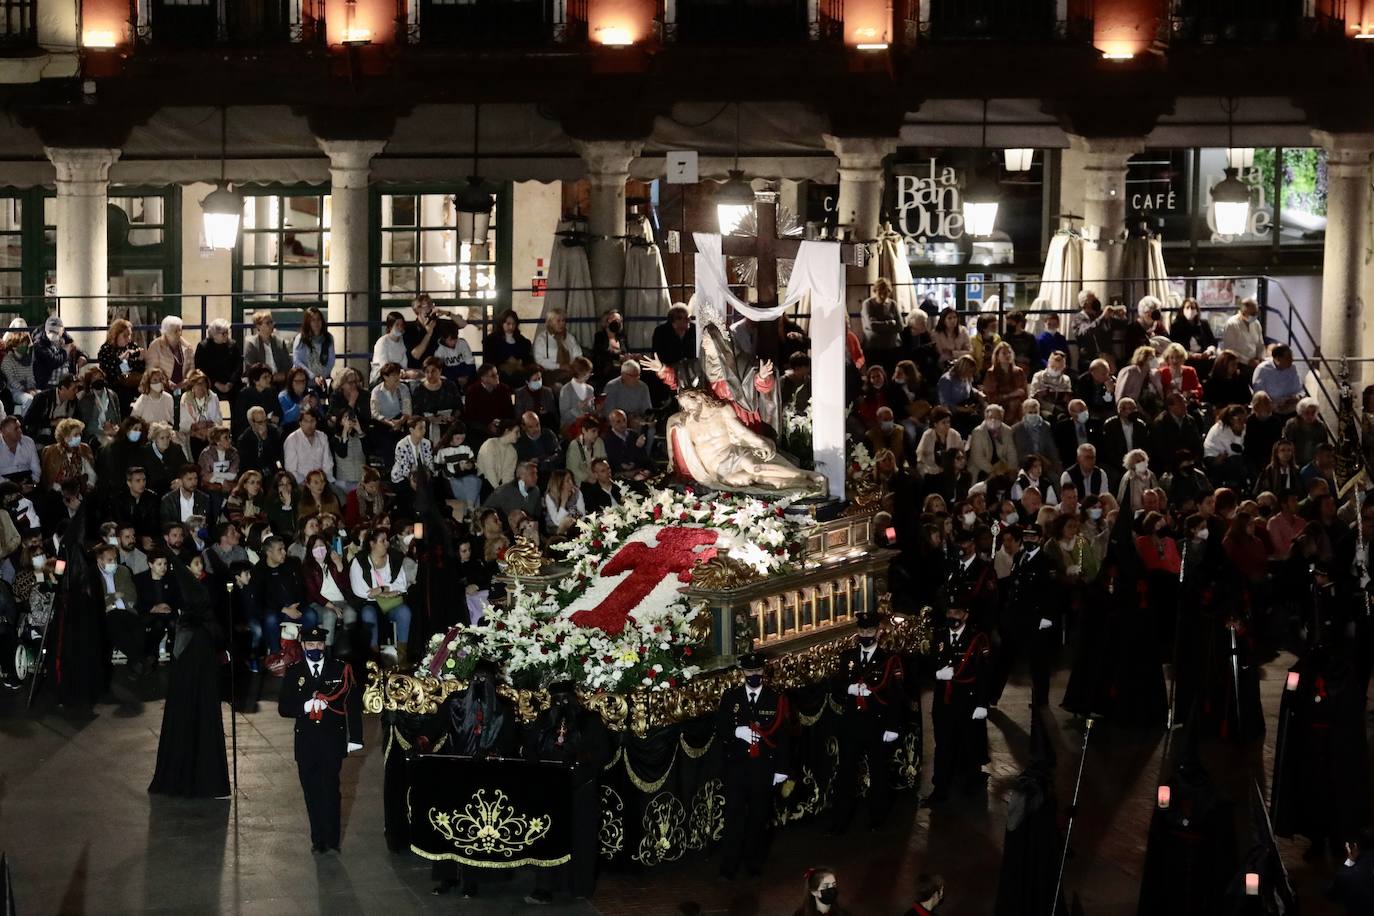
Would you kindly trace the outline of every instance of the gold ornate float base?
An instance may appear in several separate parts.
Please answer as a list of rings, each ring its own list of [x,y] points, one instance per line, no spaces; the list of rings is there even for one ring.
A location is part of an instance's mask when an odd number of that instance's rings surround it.
[[[724,668],[700,675],[674,689],[659,691],[638,690],[625,694],[579,693],[581,704],[600,715],[608,728],[615,731],[627,731],[642,737],[654,728],[672,725],[713,713],[724,690],[742,680],[735,668]],[[441,679],[424,674],[381,670],[370,661],[363,708],[370,713],[393,712],[420,715],[434,714],[451,694],[466,689],[464,681]],[[784,689],[796,689],[823,683],[832,675],[839,653],[851,645],[852,627],[830,629],[817,634],[815,641],[798,640],[777,647],[768,663],[770,682]],[[885,647],[908,655],[928,651],[931,628],[929,608],[910,616],[889,614],[888,594],[879,596],[878,609],[882,617],[880,642]],[[498,691],[512,702],[520,721],[530,721],[550,704],[546,690],[525,690],[503,685]]]

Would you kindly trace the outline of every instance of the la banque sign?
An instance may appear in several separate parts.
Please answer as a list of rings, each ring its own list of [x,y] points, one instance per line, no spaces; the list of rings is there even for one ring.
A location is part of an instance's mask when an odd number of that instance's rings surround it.
[[[896,204],[895,209],[899,231],[904,235],[920,243],[935,241],[956,241],[964,235],[964,222],[958,172],[951,166],[938,166],[936,158],[930,158],[921,172],[895,175]]]

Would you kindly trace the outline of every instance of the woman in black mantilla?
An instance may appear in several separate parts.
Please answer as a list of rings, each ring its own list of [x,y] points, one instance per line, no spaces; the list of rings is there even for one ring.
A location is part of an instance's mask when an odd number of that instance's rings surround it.
[[[480,660],[475,666],[465,690],[450,697],[444,707],[449,726],[447,752],[455,755],[480,759],[512,756],[516,746],[516,717],[510,702],[498,695],[498,669],[490,660]],[[457,884],[460,872],[459,863],[448,860],[437,860],[432,863],[431,876],[435,883],[433,894],[442,894]],[[465,864],[461,869],[463,897],[477,897],[480,869]]]
[[[66,568],[58,583],[58,612],[53,624],[57,650],[54,654],[54,680],[60,705],[79,714],[92,715],[106,679],[108,656],[103,644],[103,588],[81,538],[77,537],[63,542],[58,555]],[[88,508],[84,499],[66,528],[74,533],[86,531]]]
[[[182,600],[155,770],[148,792],[157,794],[197,798],[228,798],[230,789],[221,710],[219,648],[224,635],[217,593],[212,593],[200,556],[194,555],[186,567],[178,566],[175,572]]]

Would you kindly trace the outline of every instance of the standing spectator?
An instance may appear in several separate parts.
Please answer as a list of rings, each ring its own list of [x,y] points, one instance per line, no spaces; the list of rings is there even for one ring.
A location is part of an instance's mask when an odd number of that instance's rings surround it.
[[[334,458],[334,469],[336,485],[344,492],[351,492],[361,480],[366,461],[363,430],[356,414],[351,409],[345,411],[340,415],[333,431],[330,435],[331,448]]]
[[[244,364],[241,347],[232,339],[230,323],[226,319],[216,318],[209,323],[207,336],[198,343],[194,355],[195,366],[209,378],[211,389],[222,402],[232,404],[242,383]]]
[[[270,370],[273,384],[282,384],[285,380],[285,374],[292,364],[291,354],[285,342],[275,336],[275,321],[271,311],[267,309],[261,309],[254,314],[253,321],[255,333],[245,338],[243,350],[243,365],[252,366],[260,363]]]
[[[571,377],[573,360],[582,356],[582,350],[576,338],[568,332],[566,314],[560,309],[552,309],[546,314],[544,326],[537,332],[533,342],[534,361],[543,373],[550,385],[556,386],[565,382]]]
[[[1318,404],[1314,398],[1305,397],[1298,401],[1296,416],[1288,420],[1283,427],[1283,437],[1293,442],[1295,449],[1295,460],[1300,465],[1305,465],[1311,462],[1319,445],[1333,440],[1328,429],[1318,415]]]
[[[409,354],[404,342],[404,338],[407,326],[405,318],[400,312],[393,311],[386,314],[384,332],[374,345],[369,383],[376,384],[382,377],[384,369],[389,365],[394,365],[407,377],[418,376],[418,372],[404,371],[404,367],[408,366]]]
[[[161,325],[161,334],[150,343],[144,356],[148,372],[159,368],[165,373],[170,391],[180,393],[187,376],[195,369],[194,351],[183,339],[183,323],[180,317],[170,315],[163,318]]]
[[[890,372],[896,360],[899,348],[902,323],[899,307],[892,293],[891,285],[887,279],[880,277],[872,283],[871,294],[861,305],[862,322],[865,352],[870,365],[877,362]]]
[[[1252,369],[1258,365],[1265,355],[1264,335],[1259,318],[1259,305],[1255,298],[1245,298],[1240,304],[1238,312],[1227,320],[1223,331],[1221,345],[1224,350],[1233,352],[1242,364]]]
[[[485,363],[497,366],[503,383],[513,386],[519,383],[533,362],[533,350],[531,342],[520,331],[520,320],[514,309],[508,309],[498,318],[495,329],[483,339],[483,355]]]
[[[1094,291],[1087,289],[1082,289],[1076,298],[1080,310],[1070,319],[1069,338],[1077,344],[1077,358],[1075,365],[1079,367],[1097,358],[1103,349],[1101,336],[1098,332],[1103,316],[1102,304]],[[1100,282],[1103,278],[1094,278],[1094,282]]]
[[[319,307],[311,306],[304,310],[301,328],[296,337],[293,346],[293,366],[306,371],[313,385],[322,390],[327,386],[335,364],[335,343]]]
[[[1282,344],[1273,347],[1269,357],[1256,367],[1252,380],[1253,392],[1264,392],[1269,396],[1275,412],[1286,419],[1296,413],[1298,401],[1305,395],[1305,389],[1295,365],[1291,348]]]
[[[47,318],[41,330],[34,331],[33,340],[33,370],[36,388],[47,388],[56,379],[64,375],[75,376],[88,359],[66,332],[62,319],[55,315]]]
[[[250,585],[253,602],[248,606],[257,610],[249,623],[255,649],[273,655],[281,653],[280,624],[284,622],[298,623],[303,628],[314,627],[317,622],[316,612],[304,606],[305,600],[302,572],[297,561],[287,555],[285,540],[278,533],[263,542],[263,563],[253,567],[253,579]]]
[[[317,421],[314,413],[306,412],[301,415],[299,428],[288,436],[283,445],[283,466],[299,484],[311,470],[322,470],[329,483],[334,484],[332,451],[327,436],[317,430]]]

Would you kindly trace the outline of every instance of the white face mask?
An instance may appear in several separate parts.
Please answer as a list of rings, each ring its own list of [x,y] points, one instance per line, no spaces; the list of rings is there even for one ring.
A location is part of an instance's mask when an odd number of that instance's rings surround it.
[[[1140,478],[1148,478],[1150,472],[1148,464],[1142,462],[1136,465],[1135,472]]]
[[[1209,537],[1210,531],[1206,527],[1199,529],[1195,536],[1198,541],[1206,541]]]
[[[390,332],[390,337],[394,340],[401,341],[403,334],[403,330],[397,329]]]
[[[152,393],[157,394],[161,393],[163,389],[163,384],[160,382],[154,382],[149,384],[149,389]]]
[[[62,339],[62,333],[55,331],[48,331],[46,335],[49,341],[55,344],[59,343]]]
[[[101,568],[104,573],[108,575],[113,575],[117,568],[117,563],[109,562],[101,565]]]
[[[971,511],[963,513],[961,520],[965,527],[972,527],[976,521],[976,515]]]
[[[1046,369],[1047,374],[1052,378],[1059,378],[1063,373],[1062,369],[1051,366]]]
[[[1100,508],[1095,507],[1088,510],[1088,514],[1089,518],[1095,521],[1100,519],[1104,511]]]
[[[119,542],[118,538],[114,536],[110,536],[105,539],[105,543],[111,546],[119,547]]]
[[[31,564],[34,569],[42,569],[46,562],[46,557],[41,553],[32,555],[31,560]]]
[[[1077,417],[1077,422],[1084,424],[1088,422],[1090,416],[1089,411],[1085,410],[1078,412]]]
[[[1041,415],[1037,414],[1026,414],[1023,419],[1026,425],[1032,428],[1038,427],[1042,421]]]
[[[1013,510],[1005,516],[1004,521],[1005,525],[1016,525],[1019,520],[1019,514]]]
[[[70,436],[67,441],[68,446],[73,449],[78,448],[81,444],[81,436]]]

